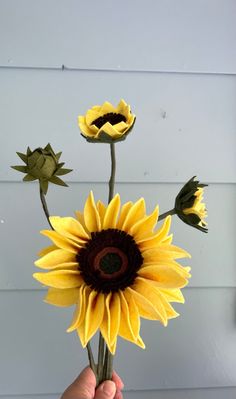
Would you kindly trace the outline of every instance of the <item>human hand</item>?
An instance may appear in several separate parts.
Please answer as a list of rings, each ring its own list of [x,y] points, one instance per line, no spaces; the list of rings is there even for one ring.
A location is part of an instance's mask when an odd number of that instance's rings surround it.
[[[121,392],[124,386],[123,382],[118,375],[114,371],[112,377],[112,381],[104,381],[96,390],[96,379],[94,374],[90,367],[86,367],[77,378],[66,390],[61,397],[61,399],[123,399],[123,396]]]

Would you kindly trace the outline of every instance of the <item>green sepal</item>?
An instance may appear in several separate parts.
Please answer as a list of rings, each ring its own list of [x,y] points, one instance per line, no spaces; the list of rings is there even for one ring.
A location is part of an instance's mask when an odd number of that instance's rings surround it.
[[[27,174],[23,179],[23,181],[29,181],[27,182],[37,180],[37,178],[29,174]]]
[[[19,152],[16,152],[18,156],[22,159],[23,162],[27,163],[27,155]]]
[[[19,166],[21,165],[17,166],[18,165],[14,166],[11,166],[11,168],[23,173],[27,173],[27,167],[25,166]]]
[[[60,153],[55,154],[55,156],[57,160],[58,162],[62,154],[62,152],[58,152]]]
[[[61,179],[54,175],[54,176],[49,179],[49,182],[62,186],[64,186],[68,187],[68,185],[62,180]]]
[[[60,169],[54,174],[58,176],[64,175],[71,172],[72,170],[73,172],[73,169],[69,169],[63,168],[65,169]]]

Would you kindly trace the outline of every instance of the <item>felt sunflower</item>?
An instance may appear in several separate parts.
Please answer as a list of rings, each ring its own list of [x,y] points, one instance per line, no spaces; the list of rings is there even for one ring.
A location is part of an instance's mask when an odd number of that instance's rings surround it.
[[[106,207],[101,201],[95,203],[92,191],[86,201],[83,213],[76,211],[76,218],[68,217],[49,217],[54,230],[45,230],[41,233],[51,239],[53,245],[41,251],[40,259],[35,262],[36,266],[50,271],[41,273],[35,273],[34,277],[43,284],[50,287],[44,301],[57,306],[65,306],[76,305],[73,319],[68,331],[76,330],[84,347],[99,329],[111,353],[115,353],[118,335],[144,348],[144,344],[140,336],[140,318],[159,320],[165,327],[169,319],[177,317],[178,313],[171,307],[171,302],[185,302],[180,289],[185,286],[188,282],[190,268],[184,267],[177,263],[176,259],[190,256],[187,252],[171,244],[172,236],[168,235],[171,221],[171,216],[167,217],[159,229],[155,229],[158,218],[158,207],[150,214],[146,215],[145,204],[143,197],[134,203],[128,202],[121,206],[118,193]]]
[[[94,106],[86,112],[85,116],[79,116],[78,119],[79,128],[80,128],[82,136],[86,138],[90,142],[101,142],[110,143],[124,140],[133,127],[135,120],[135,115],[131,114],[130,106],[123,100],[121,100],[116,108],[108,102],[104,102],[102,105],[98,105]]]
[[[175,205],[175,211],[182,221],[183,221],[187,224],[204,232],[208,232],[206,220],[204,220],[207,216],[207,212],[206,208],[205,203],[202,202],[204,193],[204,188],[208,185],[203,184],[196,180],[194,176],[185,184],[179,193],[176,198]]]

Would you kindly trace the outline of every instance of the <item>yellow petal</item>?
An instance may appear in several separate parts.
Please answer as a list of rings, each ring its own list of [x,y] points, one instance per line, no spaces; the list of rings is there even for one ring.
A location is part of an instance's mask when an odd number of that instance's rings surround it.
[[[91,191],[86,201],[84,209],[84,218],[87,229],[91,232],[101,231],[101,224],[99,214],[95,204],[94,197],[92,191]]]
[[[40,232],[42,235],[46,236],[51,239],[51,240],[57,247],[65,250],[72,253],[77,254],[79,249],[81,248],[81,245],[77,244],[73,241],[67,238],[62,237],[61,235],[56,232],[52,230],[44,230]]]
[[[160,288],[159,290],[166,298],[169,302],[173,302],[184,303],[185,301],[185,300],[182,293],[180,289],[168,289]]]
[[[89,237],[89,236],[81,224],[75,219],[71,217],[50,217],[50,221],[52,225],[54,230],[63,236],[68,238],[74,240],[79,243],[82,241],[82,243],[90,238]]]
[[[172,245],[164,244],[162,243],[161,245],[155,248],[150,249],[142,251],[142,255],[146,263],[160,260],[169,260],[187,257],[191,259],[191,255],[187,253],[187,252],[180,248]]]
[[[154,211],[148,216],[147,216],[140,220],[131,227],[128,234],[132,235],[137,243],[142,240],[150,236],[157,222],[158,216],[158,207],[156,207]]]
[[[123,293],[122,291],[119,291],[121,307],[121,316],[119,334],[121,337],[129,341],[134,343],[144,349],[145,347],[144,343],[139,335],[137,337],[136,330],[135,332],[132,327],[133,325],[135,329],[136,328],[135,324],[138,322],[135,320],[131,320],[131,317],[135,315],[129,307],[126,298]],[[135,317],[137,316],[136,314]]]
[[[102,226],[103,224],[103,222],[106,211],[106,207],[103,202],[99,200],[97,203],[97,208],[100,218]]]
[[[96,332],[98,329],[102,321],[104,312],[105,303],[104,299],[104,295],[103,293],[99,293],[93,290],[90,294],[88,300],[88,304],[86,309],[85,324],[85,341],[88,342]]]
[[[177,313],[167,300],[165,296],[158,290],[158,295],[159,293],[160,300],[165,309],[168,320],[169,319],[175,318],[179,316],[179,313]]]
[[[52,269],[58,267],[59,265],[68,263],[71,264],[71,262],[76,266],[77,262],[76,261],[76,255],[72,253],[62,249],[57,249],[50,252],[49,252],[41,258],[35,262],[35,265],[43,269]]]
[[[127,215],[129,211],[133,205],[133,203],[131,201],[126,203],[122,206],[119,218],[117,224],[117,229],[121,230],[125,219],[126,219]]]
[[[72,305],[78,302],[80,290],[80,288],[75,288],[63,289],[49,288],[46,296],[44,300],[44,301],[48,303],[56,306],[67,307]]]
[[[107,101],[103,103],[101,107],[99,113],[100,111],[101,116],[111,112],[113,113],[117,113],[117,109],[109,102]]]
[[[47,254],[55,250],[55,249],[59,249],[58,248],[56,245],[53,245],[46,247],[39,251],[38,256],[41,257],[42,257]]]
[[[120,299],[118,293],[110,293],[107,295],[106,302],[106,307],[108,318],[108,337],[110,345],[113,345],[117,337],[120,325],[120,317],[121,313],[120,306]]]
[[[110,136],[111,138],[115,139],[121,137],[122,137],[123,133],[122,133],[117,130],[116,130],[114,126],[109,123],[111,122],[106,122],[99,130],[97,134],[96,133],[95,138],[99,138],[100,136],[103,132]]]
[[[144,217],[145,213],[145,202],[143,198],[141,198],[131,207],[127,214],[122,226],[121,225],[121,229],[127,232],[129,232],[129,231],[134,224],[142,218]]]
[[[82,134],[89,137],[94,137],[95,134],[94,133],[92,129],[87,126],[85,121],[85,117],[81,116],[79,116],[78,119],[78,124]]]
[[[125,297],[122,291],[121,290],[119,291],[121,310],[121,317],[120,322],[119,335],[123,338],[129,341],[134,342],[136,343],[137,339],[135,336],[131,326],[129,308]]]
[[[142,268],[138,271],[138,275],[143,278],[146,279],[155,281],[155,287],[166,288],[181,288],[187,285],[188,281],[184,278],[171,267],[166,265],[150,265],[152,266],[147,266]]]
[[[133,297],[130,292],[131,291],[125,290],[124,291],[124,296],[127,302],[128,308],[129,308],[130,322],[134,337],[136,338],[134,339],[138,339],[140,330],[140,318],[137,306]]]
[[[163,225],[162,226],[153,236],[149,238],[149,237],[139,240],[136,239],[136,241],[139,245],[139,248],[142,250],[149,249],[153,247],[155,247],[160,244],[163,240],[167,238],[167,235],[169,232],[170,227],[171,223],[171,216],[168,216],[164,221]]]
[[[67,330],[67,332],[71,332],[78,328],[83,324],[85,319],[87,306],[88,300],[89,295],[91,291],[89,287],[84,284],[80,287],[79,292],[79,300],[76,307],[74,312],[73,317],[71,324]]]
[[[117,217],[118,217],[120,206],[120,198],[119,194],[116,194],[114,198],[112,199],[107,208],[106,211],[104,218],[103,225],[103,229],[116,228]]]
[[[88,235],[89,237],[89,232],[85,224],[84,217],[83,213],[79,211],[75,211],[75,214],[76,218],[83,227],[83,228],[86,232]]]
[[[85,119],[85,123],[89,126],[97,119],[101,117],[101,113],[99,112],[97,111],[99,110],[94,109],[90,109],[86,114]]]
[[[61,270],[57,271],[54,271],[46,273],[34,273],[33,276],[34,278],[43,284],[48,286],[51,287],[64,289],[65,288],[69,288],[80,287],[83,283],[83,279],[80,274],[79,271],[69,270],[63,271],[65,270]]]
[[[153,287],[149,284],[143,279],[139,277],[137,277],[132,287],[133,292],[135,292],[134,297],[135,302],[138,307],[139,313],[142,317],[149,319],[158,319],[163,325],[167,326],[167,318],[165,310],[163,306],[160,302],[154,286]]]

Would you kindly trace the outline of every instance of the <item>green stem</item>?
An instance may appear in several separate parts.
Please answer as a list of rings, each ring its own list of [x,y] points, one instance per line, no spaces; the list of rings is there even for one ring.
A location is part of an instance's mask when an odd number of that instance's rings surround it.
[[[116,165],[115,148],[115,144],[113,143],[110,144],[111,163],[111,173],[109,183],[109,190],[108,203],[111,201],[114,195],[115,176],[116,169]]]
[[[45,196],[40,186],[40,197],[43,209],[49,224],[52,230],[53,230],[53,228],[50,222],[49,216],[50,217],[47,205]]]
[[[164,220],[163,219],[170,215],[175,215],[176,213],[175,208],[173,208],[173,209],[166,212],[160,215],[159,214],[158,221]]]
[[[87,346],[86,346],[88,354],[89,361],[90,367],[93,371],[95,375],[96,379],[97,383],[98,382],[98,378],[97,367],[95,363],[91,347],[90,342],[88,342]]]
[[[105,342],[103,337],[101,333],[100,332],[99,338],[99,342],[98,359],[98,365],[97,369],[98,379],[98,383],[100,383],[102,381],[103,377],[103,370],[104,354]]]

